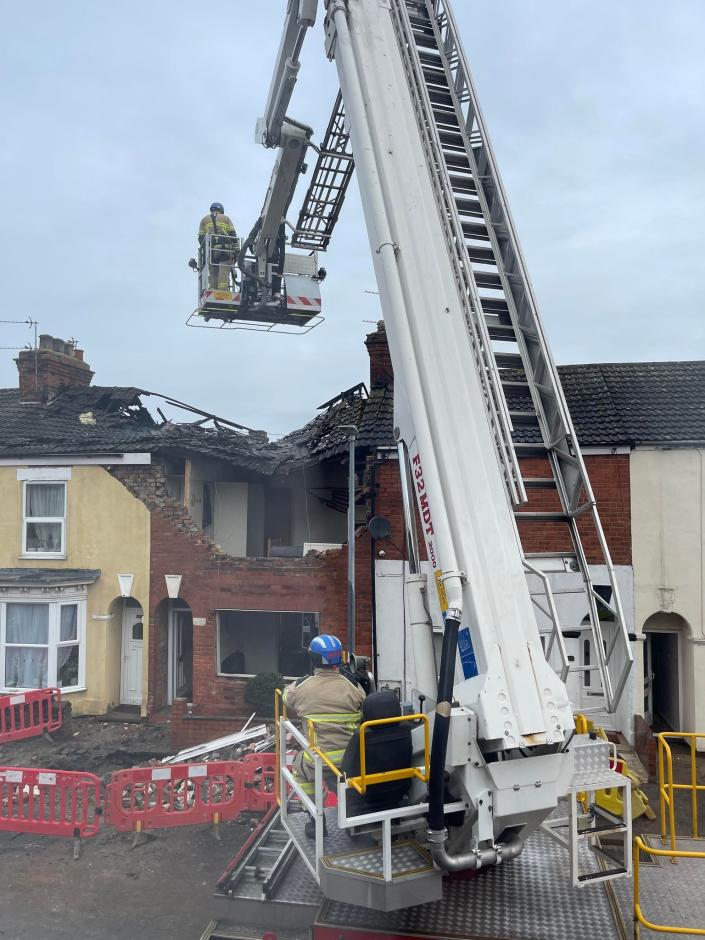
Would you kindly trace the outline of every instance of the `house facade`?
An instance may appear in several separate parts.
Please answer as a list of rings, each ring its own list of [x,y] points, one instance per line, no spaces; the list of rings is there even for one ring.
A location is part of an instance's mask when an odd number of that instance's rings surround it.
[[[3,493],[1,579],[4,684],[17,688],[43,680],[63,683],[78,713],[101,713],[118,704],[137,705],[145,716],[169,714],[174,744],[195,743],[228,731],[236,718],[250,713],[245,697],[249,677],[266,671],[293,678],[307,669],[306,646],[317,631],[347,635],[347,531],[349,426],[356,426],[356,650],[373,656],[378,680],[414,700],[414,668],[403,599],[404,539],[399,471],[393,439],[393,374],[382,324],[365,341],[370,355],[369,388],[362,384],[329,402],[309,424],[279,441],[196,409],[191,421],[156,420],[147,408],[150,394],[139,389],[92,386],[90,370],[73,348],[45,336],[39,350],[19,355],[20,389],[0,391],[0,408],[6,429],[0,441],[0,489]],[[566,366],[559,370],[582,446],[616,573],[637,664],[611,726],[633,738],[635,715],[674,719],[674,705],[663,706],[675,656],[679,670],[678,721],[695,726],[704,718],[705,693],[698,693],[702,622],[702,448],[647,443],[654,427],[654,391],[666,381],[641,364]],[[523,546],[531,563],[548,576],[557,604],[570,663],[569,692],[575,708],[597,710],[603,705],[579,572],[573,570],[566,530],[544,520],[518,523]],[[595,532],[582,532],[596,590],[610,591]],[[545,459],[525,436],[519,453],[523,474],[533,480],[547,477]],[[531,487],[528,510],[557,510],[555,491]],[[389,535],[375,542],[366,525],[374,515],[388,519]],[[430,610],[439,637],[443,625],[439,608]],[[671,418],[666,403],[658,418],[666,430]],[[531,593],[539,598],[541,585],[530,575]],[[662,364],[668,376],[683,364]]]
[[[83,396],[83,413],[88,416],[95,390],[88,387],[93,374],[74,348],[44,336],[42,350],[21,352],[17,361],[20,376],[19,389],[0,390],[0,411],[3,429],[0,447],[0,613],[0,687],[11,689],[59,686],[77,714],[101,714],[121,702],[139,705],[146,699],[147,679],[141,668],[142,647],[148,643],[149,549],[149,511],[110,474],[106,462],[148,459],[148,455],[125,454],[101,455],[72,454],[62,447],[54,454],[53,441],[65,435],[61,415],[51,411],[51,399],[64,388],[73,388]],[[83,426],[77,425],[90,434],[92,417]],[[20,448],[10,442],[19,438],[24,442]],[[37,448],[42,452],[30,457],[27,452]]]

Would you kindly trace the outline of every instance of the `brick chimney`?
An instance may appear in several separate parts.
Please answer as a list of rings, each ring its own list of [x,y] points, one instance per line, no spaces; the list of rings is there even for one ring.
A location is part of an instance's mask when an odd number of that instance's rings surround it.
[[[378,321],[376,331],[367,335],[365,343],[370,359],[370,388],[393,386],[393,372],[390,354],[388,346],[384,321]]]
[[[83,359],[83,350],[77,349],[73,343],[44,334],[39,337],[39,347],[35,350],[22,350],[15,360],[18,369],[20,397],[22,401],[48,401],[62,388],[78,386],[83,387],[89,386],[94,373]]]

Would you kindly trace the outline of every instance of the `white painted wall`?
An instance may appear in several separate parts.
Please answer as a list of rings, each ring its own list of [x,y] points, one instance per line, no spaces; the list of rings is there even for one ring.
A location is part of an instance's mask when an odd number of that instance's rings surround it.
[[[387,684],[401,688],[406,699],[415,699],[415,668],[403,587],[403,565],[402,561],[376,560],[375,572],[378,663],[378,681],[381,686]],[[583,619],[588,613],[588,605],[582,590],[582,580],[579,573],[555,572],[549,575],[559,618],[565,629],[579,629]],[[641,692],[641,674],[634,665],[616,714],[598,716],[595,720],[609,728],[622,731],[631,741],[633,736],[633,717]],[[628,566],[618,566],[615,570],[628,630],[634,633],[634,598],[632,569]],[[433,586],[430,564],[424,563],[424,570],[432,579],[427,599],[435,634],[440,639],[442,632],[442,618],[436,590]],[[579,675],[574,673],[569,679],[568,690],[574,710],[579,710],[585,704],[581,701]],[[609,584],[605,566],[591,566],[591,575],[595,584]],[[569,653],[574,652],[577,658],[579,640],[566,640]],[[538,580],[530,577],[529,584],[533,594],[537,589]],[[538,612],[539,628],[549,622]]]
[[[213,509],[214,523],[214,541],[226,552],[235,557],[245,557],[247,553],[248,513],[248,483],[218,482],[214,484],[214,505]]]
[[[340,512],[327,506],[317,495],[325,497],[332,487],[347,489],[347,465],[328,463],[310,467],[288,477],[283,482],[292,489],[292,545],[301,545],[305,542],[319,542],[340,544],[347,541],[347,512]]]
[[[649,618],[658,613],[671,615],[670,621],[675,627],[680,624],[682,673],[681,680],[683,731],[705,731],[705,638],[704,616],[705,596],[705,499],[704,450],[700,448],[677,448],[671,449],[641,448],[633,451],[630,460],[633,560],[635,576],[635,613],[636,631],[640,635]],[[669,621],[662,617],[654,624],[660,629]]]

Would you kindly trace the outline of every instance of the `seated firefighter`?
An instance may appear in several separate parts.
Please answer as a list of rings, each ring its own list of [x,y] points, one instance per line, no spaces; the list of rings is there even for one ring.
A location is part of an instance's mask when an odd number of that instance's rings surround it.
[[[318,747],[336,767],[340,765],[348,742],[360,720],[360,710],[365,697],[364,691],[341,674],[342,646],[338,638],[328,634],[322,634],[313,638],[309,646],[309,652],[313,666],[313,673],[296,681],[285,689],[283,699],[289,717],[297,717],[304,720],[304,732],[308,734],[310,742]],[[294,762],[293,773],[305,793],[312,796],[314,792],[314,761],[304,752],[300,752]],[[332,783],[332,773],[323,768],[328,783]],[[307,834],[312,836],[313,828],[307,825]]]
[[[230,290],[230,271],[237,258],[237,251],[236,232],[232,221],[225,213],[222,203],[215,202],[210,205],[209,214],[205,215],[200,222],[198,238],[202,253],[206,235],[212,235],[211,242],[211,252],[209,262],[209,278],[208,285],[210,289],[226,291]]]

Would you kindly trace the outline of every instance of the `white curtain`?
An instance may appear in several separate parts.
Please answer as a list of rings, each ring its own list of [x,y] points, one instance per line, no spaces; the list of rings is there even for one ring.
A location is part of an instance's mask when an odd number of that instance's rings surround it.
[[[28,604],[8,603],[6,609],[6,643],[11,644],[48,644],[49,608],[48,604]]]
[[[65,642],[78,639],[77,629],[77,605],[72,605],[64,605],[61,607],[60,630],[60,642]]]
[[[64,496],[65,488],[63,484],[27,484],[26,517],[64,517]]]
[[[5,656],[5,685],[10,688],[41,688],[47,686],[48,656],[48,633],[49,607],[45,604],[18,604],[8,603],[6,609],[6,644],[39,644],[33,647],[6,645]]]
[[[24,647],[6,647],[5,664],[5,687],[10,688],[46,688],[47,684],[48,648]]]

